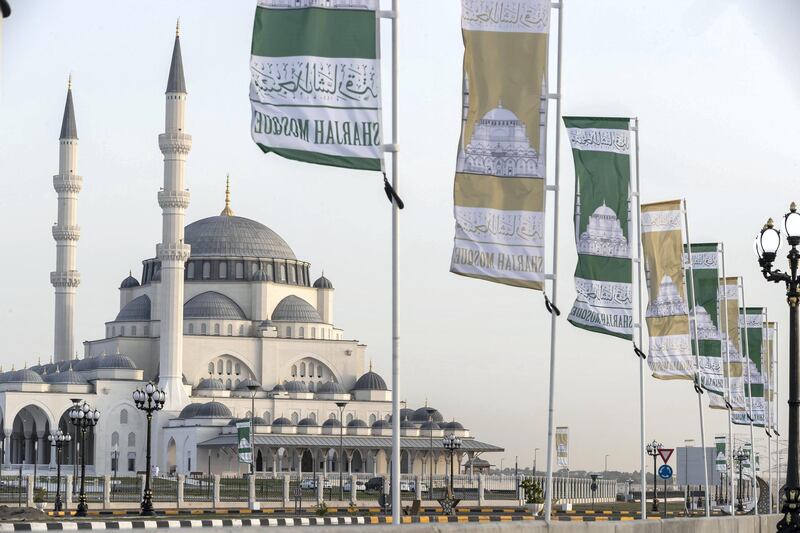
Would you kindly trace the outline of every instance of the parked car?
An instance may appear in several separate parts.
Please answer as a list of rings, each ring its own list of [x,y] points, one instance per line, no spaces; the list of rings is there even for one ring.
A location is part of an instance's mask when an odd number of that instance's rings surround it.
[[[366,490],[371,491],[379,491],[383,490],[384,484],[384,477],[373,477],[366,482],[365,485]]]
[[[357,480],[356,482],[356,486],[355,487],[356,491],[362,491],[366,490],[366,484],[365,482],[361,480]],[[352,486],[350,481],[348,481],[344,483],[343,489],[345,492],[349,492],[352,490]]]
[[[416,492],[416,485],[415,481],[400,481],[400,490],[403,492]],[[422,492],[426,492],[428,490],[426,482],[421,482],[420,487]]]
[[[316,489],[317,487],[317,479],[313,478],[304,478],[300,483],[300,488],[305,490]],[[323,484],[323,488],[327,489],[332,487],[332,482],[328,479],[324,479]]]

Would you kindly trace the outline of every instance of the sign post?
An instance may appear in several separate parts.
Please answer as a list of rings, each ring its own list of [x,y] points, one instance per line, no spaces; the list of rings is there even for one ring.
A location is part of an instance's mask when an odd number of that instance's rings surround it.
[[[659,448],[658,452],[664,463],[658,470],[658,476],[664,480],[664,518],[667,518],[667,504],[668,500],[667,487],[667,480],[673,476],[673,469],[667,464],[675,449],[665,448]]]

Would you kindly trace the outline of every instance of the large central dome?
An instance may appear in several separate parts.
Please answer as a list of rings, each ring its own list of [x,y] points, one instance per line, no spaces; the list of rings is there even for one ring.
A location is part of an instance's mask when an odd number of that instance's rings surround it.
[[[295,260],[296,256],[285,240],[268,227],[251,219],[234,216],[221,215],[209,217],[193,222],[185,227],[185,242],[191,246],[191,257],[246,257],[288,259]]]

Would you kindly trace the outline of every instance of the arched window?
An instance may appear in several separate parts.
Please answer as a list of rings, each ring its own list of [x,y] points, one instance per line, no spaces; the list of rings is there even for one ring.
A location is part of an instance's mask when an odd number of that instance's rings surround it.
[[[227,279],[227,263],[222,261],[219,265],[219,278],[222,279]]]
[[[223,373],[224,369],[224,364],[222,360],[219,360],[217,363],[217,373],[221,375]]]
[[[289,278],[289,283],[294,284],[296,283],[296,272],[295,265],[290,265],[288,270]]]
[[[210,375],[213,374],[215,367],[215,366],[213,362],[210,362],[208,366],[208,372]]]
[[[278,281],[284,283],[285,283],[286,279],[286,265],[284,264],[280,264],[279,267],[279,277]]]
[[[309,363],[309,371],[308,373],[309,377],[314,377],[315,373],[315,367],[314,363]]]
[[[306,365],[304,362],[300,364],[300,374],[298,374],[302,377],[305,377],[306,373]]]
[[[322,378],[323,376],[323,367],[320,365],[318,365],[317,368],[317,376],[318,378]]]
[[[270,411],[265,411],[263,415],[263,417],[265,420],[267,424],[271,424],[272,420],[272,416]]]
[[[137,326],[135,325],[133,325],[131,334],[132,336],[136,336],[137,334]]]
[[[232,324],[228,324],[227,327],[227,334],[228,336],[232,336],[233,334],[233,328]]]
[[[135,447],[136,443],[136,435],[133,431],[128,434],[128,447]]]
[[[214,335],[220,335],[220,325],[219,323],[215,323],[214,326]]]
[[[237,378],[234,382],[234,388],[239,386],[238,385],[240,384],[241,380]],[[247,416],[249,417],[250,415],[248,414]]]
[[[313,327],[311,329],[311,339],[316,339],[316,329],[317,328]]]
[[[241,374],[241,364],[237,362],[234,366],[234,371],[237,376]]]
[[[237,262],[235,265],[235,275],[236,279],[243,279],[244,277],[244,266],[242,262]]]
[[[232,362],[231,360],[227,360],[226,365],[226,372],[229,376],[232,372]]]
[[[201,333],[202,335],[206,335],[207,333],[207,327],[206,323],[202,323],[201,326]]]
[[[195,266],[194,262],[189,262],[187,266],[187,278],[190,279],[194,279],[195,275]]]
[[[121,331],[120,336],[125,336],[125,326],[123,326],[125,325],[121,326]]]
[[[188,328],[188,333],[190,334],[194,334],[194,325],[193,323],[189,323]]]
[[[305,338],[305,334],[304,327],[301,326],[299,329],[299,338],[303,339]]]
[[[315,423],[317,422],[317,418],[316,414],[312,412],[312,413],[309,414],[309,418]]]
[[[373,414],[372,413],[369,417],[369,423],[371,427],[376,421],[376,416]]]
[[[239,330],[239,336],[244,336],[245,334],[245,332],[244,325],[240,325]]]
[[[292,413],[291,418],[292,423],[296,425],[298,423],[299,417],[298,413],[297,412],[293,412],[295,413]]]
[[[204,279],[209,279],[211,275],[211,266],[210,262],[206,261],[207,262],[203,262],[202,273],[203,280]]]
[[[118,446],[119,442],[119,433],[117,432],[113,432],[111,438],[111,446]]]
[[[120,424],[123,425],[128,423],[128,412],[126,409],[122,409],[120,413]]]
[[[287,327],[286,330],[286,337],[288,338],[292,338],[292,329],[291,327]]]
[[[232,383],[231,379],[227,379],[225,385],[226,390],[231,390],[232,388]]]
[[[297,366],[295,365],[293,365],[291,369],[291,373],[292,377],[296,377],[297,375]]]
[[[272,263],[268,263],[266,266],[267,277],[271,282],[274,278],[274,267]]]

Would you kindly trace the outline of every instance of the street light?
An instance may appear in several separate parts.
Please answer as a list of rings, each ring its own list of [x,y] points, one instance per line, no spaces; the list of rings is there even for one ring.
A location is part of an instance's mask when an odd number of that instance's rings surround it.
[[[57,487],[54,508],[56,512],[62,511],[62,504],[60,488],[61,486],[61,451],[65,442],[71,442],[71,435],[63,433],[60,428],[56,433],[52,433],[48,436],[48,440],[55,449],[57,466]]]
[[[136,389],[132,394],[136,408],[146,413],[147,424],[146,441],[146,460],[145,487],[141,507],[140,515],[145,516],[151,516],[155,515],[152,502],[151,477],[151,429],[153,413],[163,408],[166,397],[165,392],[156,388],[152,382],[149,382],[145,385],[144,390]]]
[[[450,478],[448,488],[448,492],[446,500],[443,505],[443,509],[446,514],[452,514],[455,502],[454,493],[454,459],[456,451],[460,449],[462,444],[461,439],[453,434],[445,436],[442,440],[442,447],[450,452]]]
[[[659,454],[659,450],[663,445],[655,440],[646,445],[646,451],[649,456],[653,457],[653,462],[654,468],[653,473],[654,477],[653,482],[653,499],[652,512],[658,512],[657,487],[656,479],[657,481],[657,458]],[[642,487],[642,497],[644,498],[646,494],[646,487]],[[642,517],[642,519],[646,519],[646,517]]]
[[[781,244],[780,232],[774,228],[774,223],[771,217],[761,230],[754,243],[754,247],[763,276],[767,281],[785,284],[787,300],[789,307],[789,422],[788,457],[784,490],[785,499],[781,511],[784,515],[777,525],[777,531],[796,531],[800,520],[800,465],[797,458],[800,453],[800,394],[798,376],[800,359],[800,339],[798,335],[798,304],[800,304],[800,279],[798,275],[798,267],[800,263],[800,252],[797,247],[800,243],[800,217],[796,204],[792,201],[789,212],[784,217],[783,226],[790,249],[788,254],[789,272],[783,272],[772,268]]]
[[[251,447],[251,455],[250,472],[252,476],[255,472],[255,426],[254,422],[255,414],[255,398],[260,388],[261,385],[253,384],[246,386],[251,393],[251,415],[250,419],[251,425],[250,431]]]
[[[742,480],[742,475],[744,462],[748,459],[749,455],[743,448],[739,448],[735,453],[734,458],[738,463],[739,471],[739,485],[738,489],[739,497],[739,501],[737,505],[737,510],[743,513],[744,509],[743,502],[744,498]]]
[[[91,409],[85,401],[81,404],[75,404],[72,408],[69,413],[70,422],[80,431],[81,465],[81,478],[80,485],[79,502],[77,507],[76,516],[81,517],[87,516],[88,506],[85,491],[85,471],[86,461],[85,457],[86,451],[86,434],[87,428],[93,427],[98,423],[100,415],[99,411]]]
[[[339,401],[335,403],[339,409],[340,415],[339,419],[340,431],[339,460],[339,475],[340,497],[340,501],[344,501],[343,474],[343,430],[344,426],[343,421],[343,411],[348,402],[344,401]]]

